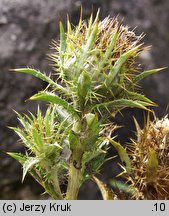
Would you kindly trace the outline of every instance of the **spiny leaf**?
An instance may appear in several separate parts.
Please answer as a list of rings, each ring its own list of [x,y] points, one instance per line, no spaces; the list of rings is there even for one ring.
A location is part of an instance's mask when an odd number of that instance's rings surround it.
[[[30,172],[30,173],[35,180],[41,185],[42,185],[42,188],[44,186],[39,172],[35,169],[32,169]]]
[[[55,82],[48,76],[43,73],[42,73],[39,71],[34,69],[28,68],[21,68],[19,69],[12,69],[13,71],[18,72],[29,74],[34,76],[48,83],[52,86],[56,88],[56,89],[61,91],[62,92],[67,94],[68,93],[67,90],[60,85]]]
[[[158,165],[158,161],[156,153],[154,149],[150,149],[149,154],[148,162],[147,165],[146,170],[147,168],[147,180],[148,182],[152,182],[156,180],[157,174]]]
[[[38,149],[43,150],[43,147],[44,143],[43,142],[42,135],[38,133],[37,129],[35,128],[33,128],[32,133],[35,145],[36,145]]]
[[[80,11],[80,15],[78,27],[80,29],[82,25],[83,12],[83,8],[81,4]]]
[[[23,173],[22,182],[23,182],[25,177],[27,173],[35,164],[39,163],[39,159],[32,157],[31,157],[27,159],[23,165]]]
[[[112,191],[112,190],[107,187],[103,182],[94,176],[93,177],[94,181],[95,181],[99,188],[103,198],[103,200],[114,200],[114,196],[115,196]]]
[[[115,46],[118,36],[118,31],[117,29],[113,36],[110,42],[110,43],[107,48],[105,55],[105,59],[107,59],[111,56],[109,55],[112,55],[112,52]]]
[[[31,149],[32,149],[31,142],[32,141],[28,139],[27,135],[24,131],[19,128],[14,127],[10,127],[8,128],[14,130],[17,135],[18,133],[18,135],[26,146],[27,147]]]
[[[105,152],[103,150],[99,149],[96,151],[97,150],[91,151],[86,151],[84,152],[82,162],[83,166],[85,166],[85,164],[86,164],[97,158],[99,155],[104,153],[105,155]]]
[[[133,83],[137,83],[143,79],[144,78],[150,75],[158,72],[167,68],[165,67],[161,68],[151,70],[145,71],[138,75],[134,78]]]
[[[78,72],[77,75],[78,77],[79,75],[81,71],[82,70],[79,70],[80,67],[81,69],[83,65],[86,60],[87,56],[88,58],[89,50],[90,52],[93,47],[97,36],[98,28],[98,23],[95,23],[95,24],[88,39],[87,40],[86,44],[85,45],[82,50],[82,52],[79,58],[79,61],[77,62],[77,66],[76,66],[78,70],[76,71]]]
[[[94,114],[90,113],[86,114],[85,116],[88,127],[88,130],[92,132],[90,132],[89,131],[89,135],[91,133],[91,137],[90,137],[92,141],[92,136],[94,139],[97,138],[99,136],[100,128],[100,122],[98,120],[98,116]]]
[[[115,180],[111,180],[110,183],[114,188],[124,192],[125,193],[134,194],[136,192],[135,188],[130,185],[128,185],[124,182]]]
[[[97,23],[99,19],[100,9],[100,7],[97,11],[96,17],[95,18],[94,23]]]
[[[94,74],[95,79],[99,74],[99,72],[101,72],[106,63],[113,51],[116,41],[118,37],[118,31],[116,31],[113,36],[109,45],[108,46],[106,51],[103,57],[102,56],[103,60],[99,63],[99,65],[97,69]]]
[[[96,120],[98,123],[98,119],[96,115],[92,113],[87,113],[85,116],[88,127],[90,127]]]
[[[15,159],[20,163],[23,165],[27,159],[27,156],[20,153],[8,152],[6,153]]]
[[[64,29],[62,22],[60,22],[60,54],[62,62],[64,61],[63,53],[64,54],[66,50],[66,37]]]
[[[155,105],[153,101],[152,101],[148,98],[143,95],[136,92],[127,91],[127,93],[130,99],[133,99],[143,101],[148,103],[152,105]]]
[[[112,101],[104,103],[103,103],[96,105],[92,108],[92,110],[97,109],[103,109],[108,108],[112,110],[115,109],[119,108],[120,109],[127,107],[134,107],[143,109],[148,110],[146,107],[147,106],[152,106],[152,104],[146,102],[135,100],[137,101],[125,99],[119,99],[117,100]]]
[[[50,145],[50,146],[54,146],[58,148],[56,149],[62,149],[63,147],[56,142],[55,143]]]
[[[129,157],[124,147],[120,144],[112,139],[108,137],[107,138],[109,141],[114,147],[117,151],[121,160],[123,164],[126,168],[127,172],[130,173],[131,171],[131,162]]]
[[[15,111],[16,115],[17,114],[19,122],[20,122],[27,132],[28,131],[29,131],[31,127],[31,125],[27,122],[29,121],[26,121],[24,117],[19,114],[19,113]]]
[[[72,31],[71,24],[69,18],[69,16],[67,16],[67,35],[70,35]]]
[[[89,91],[91,84],[91,82],[89,74],[87,72],[83,71],[80,75],[78,79],[78,85],[77,85],[79,97],[80,96],[84,98],[86,97],[88,91]]]
[[[44,118],[45,129],[46,131],[46,135],[48,138],[51,134],[50,121],[50,111],[52,111],[48,108],[46,112],[46,114]]]
[[[56,95],[52,93],[48,92],[40,92],[36,94],[31,97],[30,100],[40,100],[53,103],[58,105],[64,108],[64,109],[75,117],[77,117],[78,116],[76,111],[75,110],[72,105],[65,100],[62,99]]]
[[[114,79],[118,74],[119,73],[122,66],[126,61],[127,60],[136,54],[136,53],[138,49],[141,45],[138,45],[138,46],[121,55],[118,60],[117,60],[112,68],[112,71],[111,69],[106,79],[106,85],[109,86]]]
[[[86,40],[88,38],[91,33],[93,21],[93,14],[92,12],[89,20],[88,30],[86,36]]]
[[[37,118],[38,127],[41,131],[44,125],[43,124],[43,120],[42,113],[39,107],[38,105]]]
[[[141,139],[141,129],[136,119],[133,117],[136,129],[137,133],[137,139],[138,145],[140,143]]]
[[[104,59],[100,66],[103,67],[104,65],[110,57],[112,55],[113,51],[114,48],[118,37],[118,30],[117,30],[112,37],[110,42],[108,46],[107,47],[106,51],[104,55]]]
[[[66,111],[66,109],[60,109],[60,106],[56,105],[55,109],[56,107],[57,118],[61,123],[63,120],[64,122],[65,118],[68,123],[72,123],[73,116]]]
[[[96,39],[98,30],[98,23],[95,23],[95,24],[92,31],[91,32],[91,33],[88,39],[84,48],[84,55],[85,55],[92,49]]]
[[[82,108],[83,108],[85,101],[85,97],[86,99],[87,94],[89,91],[91,87],[91,80],[89,74],[87,72],[83,71],[80,75],[78,79],[77,87],[77,91],[81,104],[80,103],[81,107]]]

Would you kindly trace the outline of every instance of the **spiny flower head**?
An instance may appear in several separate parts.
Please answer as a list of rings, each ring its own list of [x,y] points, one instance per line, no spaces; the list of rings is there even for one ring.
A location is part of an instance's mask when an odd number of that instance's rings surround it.
[[[90,110],[88,109],[99,110],[106,109],[111,112],[119,110],[127,106],[144,108],[148,105],[152,105],[152,102],[142,95],[135,92],[137,82],[149,74],[145,73],[142,77],[138,75],[138,67],[137,58],[143,49],[141,41],[143,35],[138,36],[126,26],[119,23],[117,18],[111,18],[107,17],[103,21],[99,21],[99,11],[93,21],[93,14],[88,22],[82,20],[82,14],[78,25],[73,30],[68,19],[67,24],[67,33],[65,33],[62,23],[60,26],[60,42],[53,42],[53,47],[55,51],[51,56],[51,58],[54,63],[54,68],[62,82],[68,90],[68,91],[73,97],[77,102],[77,109],[80,110]],[[149,73],[155,72],[154,70]]]
[[[98,17],[97,16],[93,23],[93,19],[91,16],[89,23],[80,19],[79,25],[73,30],[68,30],[66,37],[65,51],[61,56],[57,56],[53,55],[55,61],[58,57],[58,65],[66,72],[68,77],[79,78],[77,77],[72,77],[76,74],[80,74],[84,70],[88,72],[91,76],[93,80],[99,76],[101,81],[104,81],[104,76],[108,75],[109,70],[111,70],[113,66],[121,55],[127,52],[132,50],[128,56],[129,60],[125,62],[125,66],[127,70],[133,70],[133,60],[141,50],[140,40],[143,36],[136,36],[134,32],[129,30],[128,26],[124,26],[118,22],[117,18],[112,19],[108,17],[102,21],[98,21]],[[58,52],[61,51],[61,44],[55,44],[55,47]],[[76,66],[79,66],[78,71],[76,71]]]
[[[153,121],[148,120],[146,125],[142,131],[136,121],[137,133],[137,140],[132,140],[132,144],[129,146],[131,159],[133,170],[133,176],[128,177],[132,183],[132,187],[136,188],[137,193],[135,195],[136,198],[147,199],[165,199],[169,198],[169,120],[167,116],[161,119],[162,120],[156,119]]]

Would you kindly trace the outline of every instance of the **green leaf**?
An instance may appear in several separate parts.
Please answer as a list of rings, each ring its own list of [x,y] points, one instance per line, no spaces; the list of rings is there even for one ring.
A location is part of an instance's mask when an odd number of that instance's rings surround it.
[[[142,131],[136,119],[133,117],[136,129],[137,133],[137,143],[141,143],[141,131]]]
[[[17,114],[19,122],[20,122],[27,132],[28,131],[29,131],[31,127],[31,125],[27,122],[29,121],[26,121],[24,117],[19,114],[19,113],[15,111],[16,115]]]
[[[98,10],[93,24],[92,27],[93,29],[90,31],[89,31],[87,35],[88,35],[87,41],[85,46],[83,50],[84,50],[84,55],[86,55],[93,47],[97,37],[98,29],[98,19],[100,11],[101,10]],[[91,25],[93,19],[92,15],[90,21],[89,25]]]
[[[39,163],[39,159],[38,159],[34,157],[31,157],[29,158],[24,162],[23,167],[23,173],[22,182],[23,182],[25,177],[27,173],[35,164]]]
[[[116,43],[118,36],[118,31],[116,31],[112,37],[112,38],[109,45],[108,45],[105,55],[105,60],[109,58],[111,55]]]
[[[77,134],[72,131],[70,131],[69,136],[70,149],[72,150],[78,148],[78,146],[81,146],[80,140]]]
[[[51,136],[51,129],[50,124],[52,125],[54,124],[51,124],[51,121],[49,121],[53,118],[50,119],[51,111],[51,107],[49,107],[46,112],[46,114],[44,118],[44,120],[46,135],[47,137]]]
[[[88,127],[90,128],[95,121],[97,121],[98,123],[98,119],[96,115],[92,113],[87,113],[85,116]]]
[[[64,61],[63,53],[64,54],[66,50],[66,36],[62,22],[60,22],[60,54],[62,62]]]
[[[98,31],[98,23],[96,22],[93,27],[93,30],[92,30],[90,35],[89,38],[88,38],[86,43],[82,50],[82,52],[79,57],[79,61],[78,59],[76,67],[78,70],[76,71],[79,72],[75,75],[78,76],[79,76],[81,72],[82,71],[78,69],[80,68],[82,69],[83,66],[85,61],[86,61],[87,57],[88,57],[89,53],[93,47],[96,40],[97,35]]]
[[[34,144],[37,148],[38,149],[43,151],[43,149],[42,149],[44,145],[42,135],[38,133],[37,129],[35,128],[33,128],[32,131],[33,138],[34,140]]]
[[[82,162],[82,167],[84,167],[85,173],[84,171],[85,178],[89,178],[89,175],[91,178],[91,175],[98,173],[100,173],[100,170],[104,163],[105,163],[106,151],[102,150],[101,148],[96,147],[96,144],[95,147],[93,150],[91,148],[88,152],[86,149],[83,155]],[[97,150],[95,149],[97,148]]]
[[[83,11],[83,7],[81,5],[80,10],[80,16],[78,26],[78,30],[82,27],[82,24],[83,20],[82,22]],[[76,31],[78,32],[80,31]],[[76,36],[77,36],[77,35],[76,34]]]
[[[114,200],[114,196],[115,196],[111,189],[110,189],[100,180],[94,176],[93,177],[94,181],[95,181],[99,188],[103,198],[103,200]]]
[[[9,127],[10,129],[14,130],[17,135],[18,133],[18,135],[26,146],[27,147],[31,149],[32,149],[31,142],[28,138],[27,134],[25,133],[24,132],[24,131],[19,128],[13,127]]]
[[[91,32],[91,33],[88,39],[84,48],[84,55],[85,55],[92,49],[96,39],[98,31],[98,23],[95,23],[95,24],[92,31]]]
[[[111,69],[106,79],[106,85],[109,86],[117,75],[119,74],[117,73],[120,73],[121,68],[126,61],[137,53],[137,51],[140,46],[139,44],[138,46],[121,55],[118,60],[117,60],[112,68],[112,71]]]
[[[118,188],[119,191],[123,191],[124,193],[128,193],[132,195],[133,194],[136,192],[135,188],[130,185],[128,185],[124,182],[116,180],[111,180],[110,183],[117,191]]]
[[[143,109],[148,110],[146,107],[147,106],[152,106],[152,104],[150,103],[137,100],[136,101],[132,100],[124,99],[119,99],[117,100],[112,101],[104,103],[103,103],[96,105],[92,108],[92,110],[99,109],[97,110],[104,109],[112,109],[110,110],[117,109],[122,109],[126,107],[134,107]]]
[[[86,114],[85,116],[89,131],[90,129],[91,131],[91,135],[96,136],[98,136],[100,131],[100,122],[98,120],[98,116],[94,114],[90,113]]]
[[[48,83],[52,86],[56,88],[58,90],[62,92],[67,94],[68,92],[67,90],[60,85],[55,82],[51,79],[50,78],[50,77],[43,73],[41,73],[41,72],[34,69],[28,68],[22,68],[18,69],[12,69],[13,71],[18,72],[29,74],[34,76]]]
[[[89,36],[91,33],[93,25],[93,14],[92,12],[89,20],[88,28],[86,36],[86,39],[90,37]]]
[[[77,83],[77,93],[79,97],[79,107],[81,111],[83,111],[85,107],[86,101],[87,103],[87,98],[89,97],[87,97],[89,90],[90,92],[91,86],[91,79],[88,73],[84,71],[83,70],[79,77]]]
[[[91,87],[91,81],[90,77],[88,73],[84,71],[83,70],[79,77],[77,83],[77,91],[79,92],[77,92],[79,96],[79,98],[82,102],[83,104],[85,101],[85,99],[87,94]]]
[[[42,113],[38,105],[37,116],[37,121],[39,130],[41,131],[43,127],[44,126],[43,121]]]
[[[91,151],[85,151],[83,155],[82,162],[83,166],[84,166],[88,163],[95,159],[101,154],[105,153],[103,150],[99,149],[96,151],[97,150]]]
[[[20,153],[8,152],[6,153],[15,159],[20,163],[23,165],[27,159],[27,156],[24,155]]]
[[[127,93],[131,100],[132,99],[133,99],[146,102],[154,106],[155,105],[154,102],[150,100],[150,99],[143,95],[136,92],[127,91]]]
[[[56,95],[52,93],[48,92],[40,92],[36,94],[31,97],[30,100],[40,100],[48,102],[59,105],[60,106],[64,108],[67,112],[71,113],[74,117],[78,117],[78,115],[76,111],[75,110],[72,105],[65,100],[62,99]]]
[[[143,79],[144,78],[150,75],[158,72],[167,68],[165,67],[161,68],[151,70],[145,71],[138,75],[134,78],[133,83],[137,83]]]
[[[56,105],[55,109],[56,107],[57,119],[61,122],[65,120],[66,120],[68,124],[72,123],[73,118],[71,117],[73,117],[71,113],[71,115],[66,111],[67,110],[62,108],[61,110],[61,107],[57,105]]]
[[[157,175],[158,165],[158,161],[156,153],[154,149],[150,149],[149,154],[148,161],[146,169],[147,173],[147,181],[150,182],[154,182],[155,178],[156,180]]]
[[[116,31],[113,36],[110,42],[110,44],[109,44],[105,53],[103,56],[103,60],[97,64],[99,64],[99,65],[97,69],[94,73],[94,77],[96,78],[102,70],[104,67],[107,61],[109,61],[110,56],[111,56],[117,40],[118,36],[118,31]]]
[[[129,157],[127,153],[125,148],[119,143],[108,137],[107,138],[109,141],[117,151],[121,160],[127,171],[129,174],[131,171],[131,162]]]
[[[72,31],[71,24],[69,18],[69,16],[67,16],[67,35],[70,35]]]

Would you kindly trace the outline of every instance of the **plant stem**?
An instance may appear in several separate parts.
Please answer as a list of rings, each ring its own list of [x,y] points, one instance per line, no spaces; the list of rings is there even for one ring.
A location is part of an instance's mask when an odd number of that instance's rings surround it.
[[[62,200],[63,199],[59,184],[58,175],[58,174],[56,170],[53,170],[52,174],[53,186],[60,200]]]
[[[66,199],[69,200],[77,200],[78,194],[81,184],[82,180],[81,163],[82,158],[83,154],[83,149],[81,148],[76,148],[72,153],[72,159],[69,170],[68,186],[67,190]]]
[[[57,166],[55,166],[51,168],[51,166],[49,162],[48,161],[44,161],[46,162],[44,166],[45,166],[47,173],[49,173],[50,171],[52,182],[50,183],[44,182],[44,186],[46,191],[48,191],[49,194],[53,199],[58,200],[63,200],[63,198],[60,187],[58,177],[58,171]]]

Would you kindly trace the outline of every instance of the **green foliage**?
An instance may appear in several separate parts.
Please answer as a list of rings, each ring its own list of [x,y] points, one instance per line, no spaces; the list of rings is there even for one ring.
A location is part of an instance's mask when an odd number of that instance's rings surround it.
[[[115,78],[119,78],[118,75],[121,71],[122,67],[127,60],[132,57],[136,55],[137,53],[138,48],[139,50],[140,44],[138,47],[134,47],[134,48],[121,55],[118,60],[117,60],[112,68],[109,73],[106,79],[106,85],[108,86],[113,82]]]
[[[158,163],[158,161],[156,153],[154,149],[150,149],[149,154],[149,156],[147,166],[147,181],[150,182],[154,181],[157,177]]]
[[[22,68],[18,69],[11,70],[13,71],[23,73],[29,74],[34,76],[48,83],[50,83],[48,84],[54,87],[54,89],[55,89],[60,91],[64,93],[67,93],[65,88],[62,87],[62,86],[55,82],[51,79],[50,78],[50,77],[45,74],[40,72],[40,71],[34,69],[28,68]]]
[[[69,114],[71,115],[72,113],[72,117],[78,117],[78,115],[76,111],[70,103],[69,103],[65,100],[56,95],[56,94],[48,92],[40,92],[36,94],[31,97],[30,100],[40,100],[52,103],[53,104],[55,104],[61,107],[62,108],[64,108],[68,113]]]
[[[165,67],[161,68],[151,70],[145,71],[141,73],[134,78],[134,83],[138,83],[140,81],[144,78],[150,75],[158,72],[167,68]]]
[[[135,188],[128,184],[124,182],[116,180],[111,180],[110,183],[111,185],[114,189],[115,190],[119,192],[116,192],[118,200],[119,199],[122,199],[122,198],[125,199],[126,197],[126,195],[131,196],[135,193],[137,192]],[[120,198],[120,192],[122,195],[122,197]]]
[[[131,171],[131,162],[129,157],[124,147],[119,143],[118,143],[114,140],[109,138],[109,141],[117,151],[123,165],[125,167],[127,172],[130,173]]]
[[[20,153],[8,152],[6,153],[18,161],[23,165],[27,159],[28,158],[24,155]]]
[[[24,162],[23,167],[23,174],[22,181],[23,181],[28,171],[32,169],[31,168],[35,166],[35,165],[39,163],[39,158],[38,160],[35,156],[35,159],[34,157],[30,157]]]
[[[100,173],[102,165],[107,161],[106,154],[109,147],[109,143],[115,147],[126,170],[129,174],[131,167],[131,163],[128,155],[123,147],[109,137],[116,127],[108,120],[121,110],[127,107],[133,107],[148,110],[148,106],[154,106],[153,102],[137,91],[137,83],[143,78],[162,69],[159,69],[138,73],[136,57],[140,54],[143,49],[140,43],[140,37],[137,37],[134,32],[129,31],[127,27],[119,24],[116,18],[112,19],[106,17],[104,21],[99,21],[99,10],[95,19],[91,16],[89,22],[82,21],[82,15],[80,19],[79,24],[73,31],[69,20],[67,20],[67,34],[65,31],[62,23],[60,21],[60,39],[59,43],[53,41],[54,53],[50,55],[54,65],[54,69],[58,76],[56,81],[54,78],[34,69],[27,68],[15,69],[14,71],[32,75],[48,83],[48,87],[44,90],[32,96],[29,100],[39,100],[48,102],[48,108],[43,115],[39,107],[36,115],[30,114],[30,116],[17,114],[22,127],[12,128],[19,136],[26,149],[26,156],[16,153],[7,153],[11,156],[19,161],[23,166],[23,181],[28,171],[42,185],[47,193],[54,199],[77,199],[79,189],[82,183],[89,179],[94,179],[101,191],[104,199],[113,199],[114,195],[95,175]],[[66,194],[62,192],[60,186],[63,181],[68,181]]]

